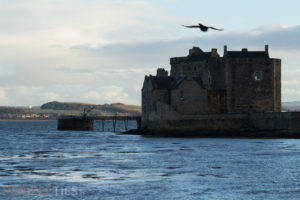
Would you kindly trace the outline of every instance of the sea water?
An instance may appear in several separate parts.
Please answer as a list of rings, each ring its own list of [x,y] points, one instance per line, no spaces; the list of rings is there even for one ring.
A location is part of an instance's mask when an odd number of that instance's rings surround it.
[[[110,132],[112,128],[110,122],[106,122],[106,131],[102,132],[101,122],[96,122],[94,131],[58,131],[56,121],[8,122],[1,121],[0,126],[0,199],[63,199],[134,199],[221,199],[225,200],[242,199],[300,199],[300,140],[294,139],[247,139],[185,138],[157,138],[134,135],[124,135]],[[130,121],[129,128],[135,128],[136,124]],[[122,122],[118,122],[118,130],[123,129]]]

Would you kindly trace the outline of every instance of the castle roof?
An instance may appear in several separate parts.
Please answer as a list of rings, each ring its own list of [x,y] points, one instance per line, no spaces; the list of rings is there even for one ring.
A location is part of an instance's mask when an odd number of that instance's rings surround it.
[[[186,75],[182,75],[180,76],[175,80],[173,85],[172,88],[179,86],[185,79],[186,81],[187,76]],[[206,87],[203,82],[200,76],[199,76],[192,77],[193,80],[203,88],[207,88]]]
[[[149,79],[151,79],[151,81],[153,89],[155,89],[164,90],[162,89],[168,90],[174,88],[178,86],[185,80],[186,80],[187,76],[183,75],[181,76],[180,76],[176,79],[173,77],[165,77],[153,76],[149,76]],[[197,83],[203,88],[207,88],[206,87],[203,82],[200,76],[195,76],[197,77],[193,77],[193,80]]]
[[[210,52],[206,52],[202,51],[199,47],[193,47],[193,48],[189,50],[189,55],[184,57],[175,57],[170,59],[170,63],[173,64],[177,64],[187,62],[195,62],[208,60],[210,58],[215,57],[219,57],[219,54],[218,54],[216,49],[212,49],[212,51]]]
[[[152,83],[152,87],[155,89],[171,89],[173,85],[174,81],[174,78],[173,77],[165,76],[151,76],[148,78],[150,78]]]
[[[202,53],[197,53],[189,55],[186,58],[186,62],[190,62],[201,61],[206,60],[210,58],[212,53],[210,52],[200,52]]]

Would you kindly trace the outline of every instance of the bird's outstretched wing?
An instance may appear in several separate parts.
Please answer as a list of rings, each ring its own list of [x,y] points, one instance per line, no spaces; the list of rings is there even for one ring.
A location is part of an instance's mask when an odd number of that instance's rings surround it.
[[[225,29],[220,29],[213,27],[208,27],[208,28],[219,31],[223,31]]]
[[[190,26],[182,25],[183,26],[189,28],[200,28],[201,31],[206,32],[209,30],[207,29],[211,29],[219,31],[223,31],[225,29],[219,29],[214,27],[208,26],[202,25],[204,24],[199,23],[199,25],[188,25]]]
[[[191,26],[181,25],[188,28],[199,28],[199,26],[197,25],[189,25]]]

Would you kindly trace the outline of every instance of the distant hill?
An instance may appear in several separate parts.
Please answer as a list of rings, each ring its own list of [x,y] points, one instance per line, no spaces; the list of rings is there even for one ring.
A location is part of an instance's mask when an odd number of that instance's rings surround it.
[[[282,111],[300,111],[300,101],[295,101],[291,102],[283,102],[282,105]]]
[[[9,119],[20,119],[25,120],[29,119],[46,120],[53,120],[57,119],[60,115],[73,115],[78,116],[83,115],[85,110],[89,115],[93,116],[110,115],[141,115],[141,107],[133,105],[128,105],[120,103],[97,105],[83,103],[79,103],[59,102],[53,101],[55,102],[50,102],[46,103],[39,107],[37,106],[29,108],[30,107],[8,107],[0,106],[0,119],[4,120]]]
[[[131,115],[140,115],[141,113],[141,108],[140,106],[132,105],[128,105],[120,103],[107,104],[99,105],[90,104],[73,102],[62,102],[52,101],[54,102],[49,102],[42,105],[40,108],[44,110],[46,109],[49,110],[68,110],[85,111],[83,110],[92,111],[97,111],[105,113],[109,113],[113,114],[120,113],[127,113]]]
[[[6,113],[13,114],[20,114],[24,113],[29,109],[24,108],[10,107],[8,107],[0,106],[0,114],[8,114]]]

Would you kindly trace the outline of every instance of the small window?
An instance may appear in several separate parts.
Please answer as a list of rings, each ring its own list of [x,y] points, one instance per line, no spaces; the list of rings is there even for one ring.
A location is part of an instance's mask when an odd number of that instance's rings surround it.
[[[260,81],[262,78],[262,73],[260,72],[255,72],[254,77],[255,81]]]
[[[224,103],[224,96],[220,96],[219,99],[219,103],[222,104]]]

